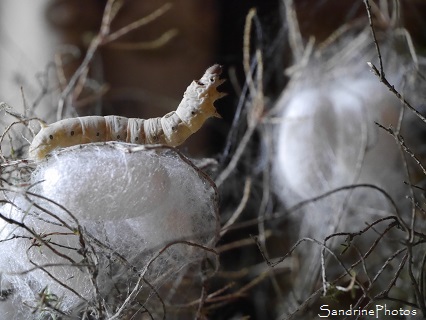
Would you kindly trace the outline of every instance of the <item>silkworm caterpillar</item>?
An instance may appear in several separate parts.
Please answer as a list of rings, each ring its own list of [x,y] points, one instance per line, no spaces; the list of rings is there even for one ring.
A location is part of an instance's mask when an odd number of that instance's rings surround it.
[[[220,117],[213,103],[227,94],[217,91],[217,87],[225,81],[219,77],[223,68],[219,65],[214,65],[208,68],[200,80],[194,80],[187,89],[177,109],[161,117],[147,119],[129,118],[118,116],[90,116],[64,119],[47,126],[43,126],[39,133],[34,137],[29,149],[29,157],[34,160],[41,160],[51,151],[58,148],[94,142],[115,141],[122,141],[140,144],[164,144],[170,146],[177,146],[181,144],[191,135],[200,129],[206,120],[211,117]]]

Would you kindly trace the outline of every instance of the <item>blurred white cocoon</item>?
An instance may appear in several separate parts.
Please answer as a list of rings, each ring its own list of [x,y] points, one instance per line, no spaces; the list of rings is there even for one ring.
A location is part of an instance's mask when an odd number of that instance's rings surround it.
[[[401,104],[371,73],[352,77],[346,77],[294,88],[291,93],[277,103],[283,107],[277,141],[276,158],[274,162],[277,175],[278,190],[285,190],[279,193],[287,207],[299,201],[313,198],[335,189],[353,184],[373,184],[389,192],[392,197],[398,195],[403,187],[403,171],[400,152],[392,136],[377,126],[376,122],[386,127],[396,127],[401,106]],[[387,208],[379,203],[386,202],[382,196],[372,189],[355,191],[361,197],[356,205],[367,209],[378,204],[383,211]]]
[[[378,67],[377,54],[371,44],[370,34],[367,30],[358,36],[336,44],[326,52],[314,52],[310,61],[292,76],[276,105],[277,123],[274,144],[273,174],[275,189],[284,207],[289,208],[298,203],[332,192],[327,196],[290,211],[291,222],[297,225],[292,235],[294,240],[306,237],[315,239],[322,243],[327,236],[337,232],[358,232],[377,219],[397,213],[392,203],[384,194],[385,193],[394,200],[403,217],[408,220],[410,216],[410,201],[405,198],[409,189],[404,183],[407,179],[401,151],[393,136],[378,126],[397,128],[399,118],[403,105],[370,71],[367,62],[372,60]],[[321,245],[305,242],[299,250],[302,264],[297,287],[301,295],[308,295],[318,284],[321,264],[320,257]],[[411,65],[394,50],[393,44],[386,43],[381,46],[387,80],[402,92],[410,86],[403,87],[402,83],[407,79]],[[344,241],[344,237],[336,237],[326,243],[333,250]],[[404,135],[411,130],[409,117],[405,117],[400,134]],[[360,248],[366,247],[373,238],[366,236]],[[357,184],[368,184],[380,188],[383,192],[372,187],[356,187]],[[388,253],[383,251],[377,256],[377,262]],[[416,92],[410,87],[410,100]],[[332,191],[342,187],[350,187],[333,193]],[[409,135],[416,136],[413,131]]]
[[[40,312],[40,292],[48,293],[57,303],[57,308],[67,313],[80,311],[92,303],[96,296],[95,289],[97,285],[101,297],[115,306],[120,304],[117,297],[125,298],[142,272],[153,287],[158,289],[167,280],[174,281],[187,266],[206,257],[210,253],[202,248],[181,243],[172,245],[150,264],[150,259],[173,241],[186,240],[208,248],[214,248],[218,232],[217,201],[214,187],[207,178],[174,151],[162,149],[145,150],[140,146],[136,151],[126,144],[112,143],[105,145],[88,145],[68,148],[55,153],[47,160],[39,163],[32,176],[32,187],[26,192],[6,192],[9,202],[0,208],[0,214],[18,223],[11,223],[1,220],[0,265],[2,276],[2,290],[10,289],[12,293],[0,305],[0,313],[9,315],[8,319],[32,319],[31,312],[39,306]],[[144,283],[146,300],[152,293],[150,287]],[[96,276],[92,276],[87,264],[96,269]],[[35,235],[40,237],[48,243],[36,239]]]

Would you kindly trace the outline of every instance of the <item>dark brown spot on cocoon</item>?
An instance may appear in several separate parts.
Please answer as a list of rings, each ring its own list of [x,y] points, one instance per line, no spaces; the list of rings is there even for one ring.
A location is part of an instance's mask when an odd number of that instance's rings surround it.
[[[49,135],[49,137],[52,141],[53,139],[53,135]]]

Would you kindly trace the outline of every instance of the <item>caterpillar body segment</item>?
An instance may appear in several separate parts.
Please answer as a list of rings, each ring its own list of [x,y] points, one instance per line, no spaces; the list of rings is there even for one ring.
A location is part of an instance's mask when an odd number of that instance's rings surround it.
[[[213,104],[216,100],[222,98],[225,94],[217,91],[217,87],[225,81],[219,78],[222,71],[221,66],[215,65],[207,69],[201,80],[194,80],[185,92],[182,100],[176,110],[161,117],[147,119],[129,118],[118,116],[89,116],[61,120],[50,125],[44,126],[34,138],[29,149],[29,157],[34,160],[41,160],[51,151],[58,148],[94,142],[117,141],[122,141],[139,144],[163,144],[171,146],[177,146],[181,144],[191,135],[200,129],[206,120],[211,117],[220,117]]]

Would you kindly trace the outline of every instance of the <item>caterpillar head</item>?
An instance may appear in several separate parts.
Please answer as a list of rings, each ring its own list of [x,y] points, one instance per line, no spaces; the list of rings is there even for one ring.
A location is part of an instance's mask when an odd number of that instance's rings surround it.
[[[211,115],[215,117],[221,118],[220,114],[218,114],[214,106],[214,102],[222,97],[226,96],[226,93],[220,92],[217,91],[217,87],[224,83],[227,80],[223,79],[219,79],[223,69],[221,65],[215,64],[207,69],[202,78],[198,82],[199,85],[204,86],[204,90],[201,90],[199,97],[204,99],[203,104],[205,104],[204,108],[205,108],[206,112],[210,111]],[[211,108],[207,108],[208,105]]]
[[[208,118],[213,117],[221,118],[214,106],[215,101],[225,96],[225,93],[217,91],[217,87],[221,85],[225,80],[220,78],[222,71],[222,66],[217,64],[208,68],[200,80],[194,80],[187,89],[184,95],[184,98],[180,104],[176,112],[182,120],[189,128],[193,132],[199,130],[203,124]]]

